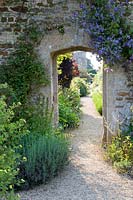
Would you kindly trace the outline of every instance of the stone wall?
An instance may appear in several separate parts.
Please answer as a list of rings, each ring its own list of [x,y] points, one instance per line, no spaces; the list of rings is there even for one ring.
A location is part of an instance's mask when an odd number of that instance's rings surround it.
[[[6,6],[1,0],[0,3],[0,63],[4,62],[6,58],[14,48],[18,36],[24,32],[25,32],[25,28],[31,24],[37,26],[38,30],[41,34],[39,40],[39,41],[36,45],[35,50],[37,51],[40,58],[47,70],[50,81],[50,85],[47,87],[43,87],[36,91],[33,91],[33,96],[41,92],[45,96],[49,97],[50,105],[54,105],[54,116],[55,122],[57,122],[58,116],[57,84],[58,80],[57,77],[56,62],[56,58],[59,54],[71,51],[81,50],[86,51],[91,51],[88,45],[90,39],[78,25],[78,21],[72,21],[72,16],[75,11],[79,9],[79,5],[76,0],[30,0],[25,4],[19,3]],[[125,123],[129,123],[129,119],[131,115],[130,108],[133,103],[133,68],[132,63],[130,69],[127,74],[123,68],[116,67],[111,73],[104,72],[104,115],[109,125],[115,130],[117,127],[117,120],[121,120],[121,118],[128,118]],[[128,18],[132,23],[133,17],[132,15]]]

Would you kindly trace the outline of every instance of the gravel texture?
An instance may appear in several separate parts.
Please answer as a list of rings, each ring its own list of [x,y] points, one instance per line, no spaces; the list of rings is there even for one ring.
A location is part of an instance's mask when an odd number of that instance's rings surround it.
[[[61,172],[59,176],[50,181],[47,185],[42,185],[33,189],[34,190],[24,191],[20,193],[21,197],[21,200],[133,200],[133,180],[129,179],[128,177],[119,175],[104,161],[102,153],[100,147],[102,132],[102,118],[96,111],[91,99],[89,97],[81,98],[82,108],[83,113],[81,123],[78,129],[72,130],[72,151],[70,164]]]

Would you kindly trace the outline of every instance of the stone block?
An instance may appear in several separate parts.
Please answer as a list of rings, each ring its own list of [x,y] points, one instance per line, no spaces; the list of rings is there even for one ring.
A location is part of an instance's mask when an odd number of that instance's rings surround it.
[[[8,20],[8,18],[6,17],[2,17],[1,20],[1,22],[7,22]]]
[[[8,12],[8,7],[0,7],[0,12]]]
[[[126,96],[129,96],[129,92],[123,92],[125,91],[121,92],[118,92],[117,95],[120,96],[124,96],[122,97]]]

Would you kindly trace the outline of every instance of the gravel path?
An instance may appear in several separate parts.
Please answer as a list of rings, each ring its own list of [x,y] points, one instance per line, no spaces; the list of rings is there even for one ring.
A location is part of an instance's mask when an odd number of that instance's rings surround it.
[[[85,97],[81,99],[83,107],[82,108],[83,114],[81,122],[80,127],[72,132],[73,137],[72,140],[72,151],[71,162],[61,174],[46,185],[42,185],[38,187],[34,188],[34,190],[25,191],[21,193],[21,200],[133,200],[133,180],[131,180],[126,177],[118,175],[103,159],[102,154],[100,148],[101,137],[102,131],[102,119],[96,111],[93,104],[91,99],[89,97]]]

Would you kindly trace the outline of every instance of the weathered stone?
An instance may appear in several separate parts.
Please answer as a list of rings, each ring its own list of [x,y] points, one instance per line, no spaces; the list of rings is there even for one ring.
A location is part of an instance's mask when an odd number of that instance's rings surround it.
[[[118,96],[129,96],[129,92],[118,92]]]
[[[5,27],[5,29],[4,30],[8,32],[11,32],[12,31],[11,27]]]
[[[23,22],[27,22],[27,18],[16,18],[15,22],[19,22],[19,23]]]
[[[121,105],[117,105],[117,106],[114,107],[116,108],[121,108],[125,107]]]
[[[6,51],[1,51],[0,49],[0,55],[3,56],[8,56],[8,52]]]
[[[8,11],[8,7],[0,7],[0,12],[7,12]]]
[[[13,22],[14,20],[14,18],[13,17],[9,17],[8,20],[8,22]]]
[[[126,100],[131,101],[133,102],[133,97],[130,97],[126,98]]]
[[[13,44],[9,43],[10,44],[6,43],[4,44],[0,44],[0,48],[13,48]]]
[[[117,102],[118,101],[122,101],[124,99],[121,97],[116,97]]]
[[[7,17],[2,17],[1,20],[1,22],[7,22],[8,21]]]
[[[20,27],[16,27],[15,29],[14,27],[14,32],[21,32],[21,28]]]
[[[15,7],[10,7],[10,9],[16,12],[26,13],[28,11],[28,7],[20,6],[13,6]]]

